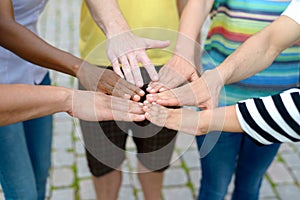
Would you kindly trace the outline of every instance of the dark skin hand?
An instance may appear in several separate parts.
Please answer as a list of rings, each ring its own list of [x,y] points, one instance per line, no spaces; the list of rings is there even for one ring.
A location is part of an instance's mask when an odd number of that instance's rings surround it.
[[[15,21],[13,8],[11,0],[2,0],[0,3],[0,45],[8,49],[24,59],[41,66],[68,74],[77,77],[81,83],[87,90],[98,91],[124,98],[139,101],[141,96],[145,94],[141,89],[126,81],[110,70],[98,68],[97,66],[88,63],[68,53],[58,49],[48,44],[33,33]]]

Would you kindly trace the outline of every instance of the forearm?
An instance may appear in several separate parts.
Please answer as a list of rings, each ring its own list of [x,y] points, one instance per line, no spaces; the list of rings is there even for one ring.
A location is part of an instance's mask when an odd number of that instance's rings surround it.
[[[48,44],[41,39],[29,30],[18,24],[13,20],[3,20],[0,23],[0,34],[1,36],[0,41],[0,45],[8,49],[24,59],[29,61],[33,63],[44,67],[62,72],[74,76],[76,76],[78,70],[80,66],[82,61],[68,53],[60,50]]]
[[[267,27],[255,35],[251,37],[240,47],[225,60],[217,69],[222,77],[225,84],[227,84],[239,81],[249,77],[267,68],[284,49],[297,42],[300,38],[300,26],[294,21],[288,17],[284,16],[280,16],[280,17]]]
[[[86,3],[90,11],[92,17],[96,23],[98,25],[108,38],[110,38],[114,36],[123,32],[129,31],[130,29],[128,25],[119,8],[118,3],[116,0],[85,0]]]
[[[52,114],[58,112],[66,112],[71,110],[72,104],[72,99],[71,101],[72,94],[72,90],[64,88],[51,86],[36,86],[16,84],[8,85],[0,84],[0,92],[0,125],[6,125],[8,124],[35,118]]]
[[[198,129],[198,133],[199,135],[204,134],[211,131],[218,131],[239,132],[243,132],[239,123],[236,112],[236,105],[232,105],[234,106],[229,106],[221,107],[214,109],[210,110],[206,110],[199,112]]]
[[[60,50],[52,46],[45,42],[33,33],[24,27],[17,23],[14,19],[14,15],[13,8],[11,0],[4,0],[0,2],[0,36],[0,45],[6,48],[15,53],[19,56],[31,62],[44,67],[52,69],[72,75],[76,76],[78,69],[81,64],[81,59],[77,58],[66,52]]]
[[[179,36],[177,40],[176,49],[176,51],[180,51],[183,47],[183,52],[187,52],[191,54],[193,54],[194,48],[197,43],[200,32],[201,29],[211,9],[212,5],[214,1],[212,0],[189,0],[186,4],[182,12],[180,20],[179,31]]]
[[[179,32],[184,35],[194,40],[196,40],[201,28],[205,21],[211,9],[212,5],[214,1],[212,0],[189,0],[185,6],[181,15],[179,28]]]

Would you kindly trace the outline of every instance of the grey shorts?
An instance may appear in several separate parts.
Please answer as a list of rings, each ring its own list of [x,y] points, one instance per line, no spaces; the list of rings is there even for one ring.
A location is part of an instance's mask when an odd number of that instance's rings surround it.
[[[83,134],[83,138],[85,143],[87,159],[90,170],[93,176],[100,177],[120,167],[125,158],[126,152],[126,142],[128,135],[128,131],[132,130],[132,137],[137,149],[137,159],[149,170],[158,172],[163,171],[168,168],[175,145],[177,131],[172,130],[156,126],[148,121],[138,122],[117,122],[113,121],[97,122],[89,122],[80,120],[81,129]],[[141,67],[141,72],[145,83],[149,83],[150,79],[145,69]],[[145,84],[143,88],[144,92],[148,84]],[[161,67],[157,67],[158,71]],[[83,89],[81,85],[79,89]],[[143,102],[145,98],[140,101]]]

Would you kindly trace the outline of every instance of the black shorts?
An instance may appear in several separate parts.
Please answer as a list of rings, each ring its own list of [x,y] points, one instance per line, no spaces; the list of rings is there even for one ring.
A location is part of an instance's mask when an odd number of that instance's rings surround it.
[[[177,131],[172,130],[165,128],[159,127],[146,120],[142,122],[118,122],[114,121],[96,122],[89,122],[80,120],[81,129],[83,134],[83,138],[85,143],[87,160],[92,175],[97,177],[102,176],[120,167],[125,158],[126,141],[128,134],[128,129],[132,130],[132,137],[137,149],[137,157],[142,164],[149,170],[158,172],[163,171],[168,168],[175,145]],[[145,83],[149,83],[150,79],[145,69],[141,67],[141,72]],[[142,103],[145,99],[145,95],[141,100]],[[147,84],[145,84],[143,90],[145,91]]]

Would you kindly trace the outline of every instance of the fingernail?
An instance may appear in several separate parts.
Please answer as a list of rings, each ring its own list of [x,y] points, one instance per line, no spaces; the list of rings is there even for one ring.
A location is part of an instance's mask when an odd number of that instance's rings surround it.
[[[124,98],[129,99],[132,97],[128,94],[126,94],[125,93]]]
[[[166,90],[164,88],[160,88],[159,91],[160,92],[162,92]]]
[[[141,106],[144,106],[144,104],[142,103],[137,103]]]
[[[151,92],[155,92],[155,90],[153,89],[151,90],[149,91]]]
[[[154,102],[151,103],[154,105],[156,105],[156,103]]]
[[[145,95],[145,93],[142,89],[139,93],[141,96]]]
[[[141,97],[138,95],[134,95],[134,97],[132,98],[138,99]]]
[[[144,103],[148,104],[149,103],[146,99],[144,102]]]

